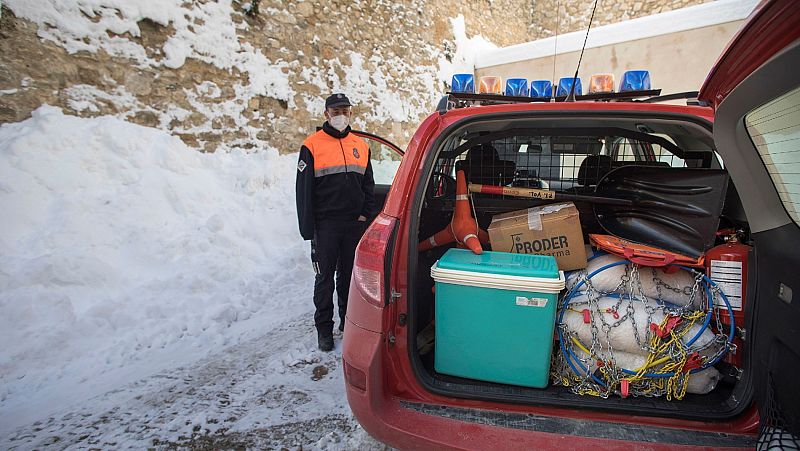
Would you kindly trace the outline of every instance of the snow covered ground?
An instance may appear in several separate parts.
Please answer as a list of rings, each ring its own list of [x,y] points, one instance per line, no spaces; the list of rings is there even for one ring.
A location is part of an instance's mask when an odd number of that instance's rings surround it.
[[[65,115],[60,109],[44,105],[24,122],[0,125],[0,343],[0,449],[168,448],[186,446],[200,448],[384,449],[360,428],[346,404],[340,358],[340,336],[332,353],[317,352],[313,325],[312,280],[308,245],[297,233],[294,200],[295,155],[280,155],[273,148],[247,153],[231,145],[213,154],[200,153],[164,131],[126,123],[124,115],[86,119]],[[121,0],[2,0],[16,15],[40,24],[40,36],[71,51],[105,51],[140,65],[178,67],[188,58],[197,58],[224,68],[236,67],[254,76],[246,94],[292,99],[283,71],[291,62],[268,62],[258,50],[239,46],[230,17],[230,2],[212,3],[188,13],[182,0],[129,2]],[[138,35],[136,21],[144,17],[177,27],[161,62],[148,60],[137,45],[108,37],[108,31]],[[466,38],[463,16],[452,20],[458,46],[452,61],[440,60],[440,77],[471,69],[477,50],[493,47],[480,37]],[[398,162],[387,161],[375,167],[376,179],[390,180]],[[199,32],[189,32],[188,18],[204,25]],[[100,15],[88,19],[84,12],[88,4]],[[116,100],[126,100],[123,86]]]
[[[355,440],[359,430],[347,407],[338,355],[316,352],[311,299],[312,274],[307,245],[298,235],[294,210],[294,175],[297,155],[280,156],[275,150],[247,154],[236,150],[203,155],[163,132],[108,117],[85,119],[64,115],[59,109],[43,105],[28,121],[0,126],[0,246],[0,341],[0,448],[38,448],[46,443],[140,447],[220,431],[239,431],[318,422],[322,428],[296,427],[296,434],[284,431],[286,442],[295,446]]]
[[[370,438],[353,418],[343,394],[343,382],[340,365],[340,339],[336,339],[337,349],[332,354],[315,351],[313,328],[304,314],[293,318],[284,318],[284,322],[255,339],[240,342],[189,365],[170,368],[72,406],[68,409],[16,430],[3,440],[3,449],[40,449],[44,447],[67,448],[126,449],[190,447],[194,449],[388,449]]]

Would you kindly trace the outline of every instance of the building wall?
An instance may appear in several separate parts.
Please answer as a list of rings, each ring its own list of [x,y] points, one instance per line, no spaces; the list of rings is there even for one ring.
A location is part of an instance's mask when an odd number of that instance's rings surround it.
[[[646,69],[650,71],[652,87],[662,89],[662,94],[699,90],[712,66],[727,44],[744,22],[736,21],[723,24],[588,49],[584,53],[579,73],[585,94],[588,89],[589,77],[593,74],[613,73],[615,77],[617,90],[622,74],[628,70]],[[487,75],[498,75],[506,79],[512,77],[521,77],[531,79],[557,79],[574,75],[580,52],[572,52],[512,63],[485,67],[476,70],[476,77]]]

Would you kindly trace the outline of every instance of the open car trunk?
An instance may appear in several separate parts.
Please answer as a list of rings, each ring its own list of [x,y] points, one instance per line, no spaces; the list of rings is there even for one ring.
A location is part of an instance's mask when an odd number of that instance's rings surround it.
[[[434,144],[426,165],[428,178],[417,193],[412,214],[411,242],[421,242],[449,225],[454,208],[456,170],[463,169],[471,184],[546,189],[578,199],[594,196],[642,198],[635,193],[602,189],[603,179],[616,169],[631,166],[654,168],[687,168],[712,174],[725,173],[715,149],[710,123],[695,116],[661,113],[580,113],[524,112],[474,117],[455,124]],[[448,396],[518,404],[565,407],[620,412],[638,415],[709,420],[722,420],[738,415],[751,404],[752,386],[747,377],[747,341],[736,350],[740,360],[734,365],[721,362],[715,365],[723,377],[708,394],[687,394],[681,399],[667,400],[666,396],[621,396],[612,392],[607,398],[576,393],[572,388],[555,383],[553,376],[546,388],[533,388],[441,374],[435,370],[436,347],[431,334],[436,322],[436,296],[430,268],[456,243],[450,243],[422,251],[409,248],[409,345],[411,361],[420,382],[430,391]],[[714,233],[721,228],[738,230],[743,242],[749,245],[748,223],[732,180],[720,188],[720,205],[694,206],[708,211],[702,224],[687,216],[671,217],[679,226],[671,228],[657,227],[648,213],[634,219],[589,199],[575,200],[585,244],[589,244],[588,234],[614,234],[627,239],[685,254],[700,254],[723,242]],[[472,193],[471,208],[480,228],[486,230],[496,215],[559,201]],[[552,346],[554,359],[560,351],[556,340],[535,346]],[[737,324],[737,328],[747,330],[756,326],[749,324]],[[751,262],[748,274],[755,274],[755,264]],[[566,294],[566,289],[558,296],[560,305]],[[663,211],[651,206],[654,215]],[[751,307],[744,299],[745,311]]]

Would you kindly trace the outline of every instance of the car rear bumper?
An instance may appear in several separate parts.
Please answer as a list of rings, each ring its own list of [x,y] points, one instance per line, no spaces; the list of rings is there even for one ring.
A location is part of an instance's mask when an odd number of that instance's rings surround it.
[[[596,448],[612,450],[646,449],[655,450],[698,449],[731,449],[754,448],[756,436],[752,435],[740,435],[591,420],[587,419],[550,416],[426,403],[399,399],[389,394],[386,385],[387,378],[382,369],[388,363],[384,361],[385,337],[381,334],[366,330],[348,321],[343,354],[344,365],[355,371],[363,371],[366,383],[364,391],[353,385],[346,374],[346,393],[351,408],[356,418],[368,433],[378,440],[400,449],[583,449]]]

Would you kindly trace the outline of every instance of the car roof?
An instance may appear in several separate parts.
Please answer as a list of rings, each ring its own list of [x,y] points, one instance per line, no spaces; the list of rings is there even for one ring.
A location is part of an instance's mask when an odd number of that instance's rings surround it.
[[[612,113],[627,112],[645,112],[690,115],[700,117],[709,121],[713,121],[713,109],[708,107],[691,105],[678,105],[658,103],[578,101],[574,102],[538,102],[473,106],[448,110],[444,115],[449,119],[452,118],[503,113],[536,112],[585,112],[595,114],[606,112]]]

